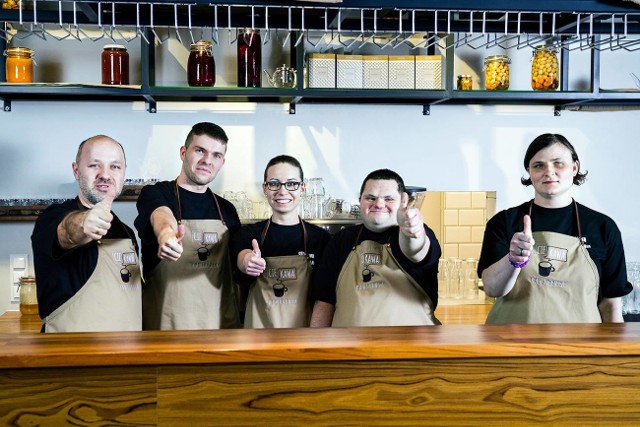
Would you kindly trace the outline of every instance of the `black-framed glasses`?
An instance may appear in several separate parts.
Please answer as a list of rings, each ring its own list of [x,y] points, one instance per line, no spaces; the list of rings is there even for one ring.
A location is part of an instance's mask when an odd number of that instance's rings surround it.
[[[272,191],[276,191],[280,190],[283,185],[287,191],[294,191],[300,189],[301,181],[288,181],[283,183],[279,181],[275,180],[271,180],[264,183],[268,189]]]

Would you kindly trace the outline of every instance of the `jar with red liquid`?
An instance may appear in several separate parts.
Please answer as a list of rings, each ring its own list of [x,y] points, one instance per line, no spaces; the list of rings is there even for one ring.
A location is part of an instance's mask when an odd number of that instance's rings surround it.
[[[209,41],[198,41],[197,43],[191,44],[187,67],[188,77],[188,82],[189,86],[213,86],[215,83],[215,64],[212,52],[212,43]]]
[[[125,46],[113,44],[111,45],[105,45],[101,56],[102,64],[102,84],[115,85],[129,85],[129,56]]]
[[[239,33],[237,40],[237,60],[238,82],[238,87],[261,87],[261,75],[262,71],[261,62],[261,38],[258,30],[248,29]]]

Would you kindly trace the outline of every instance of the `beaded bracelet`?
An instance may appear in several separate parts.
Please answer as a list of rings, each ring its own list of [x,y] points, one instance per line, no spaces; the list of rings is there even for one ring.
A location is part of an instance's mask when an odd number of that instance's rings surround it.
[[[520,263],[518,263],[512,260],[510,256],[508,258],[511,265],[516,268],[522,268],[528,264],[529,260],[529,258],[527,258],[524,262]]]

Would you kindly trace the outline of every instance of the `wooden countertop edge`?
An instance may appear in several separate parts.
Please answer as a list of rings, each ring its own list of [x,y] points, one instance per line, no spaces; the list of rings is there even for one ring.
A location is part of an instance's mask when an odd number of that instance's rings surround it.
[[[196,364],[340,361],[530,357],[625,356],[640,355],[640,324],[518,325],[452,325],[425,327],[344,328],[192,331],[162,331],[62,334],[0,333],[0,369],[99,366],[142,366]]]

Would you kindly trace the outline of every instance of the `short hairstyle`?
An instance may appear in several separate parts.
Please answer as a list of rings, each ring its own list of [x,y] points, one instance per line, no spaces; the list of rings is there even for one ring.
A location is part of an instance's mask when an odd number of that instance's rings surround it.
[[[122,145],[117,141],[112,138],[105,135],[96,135],[91,137],[90,137],[81,142],[77,151],[75,161],[77,165],[79,162],[84,145],[88,142],[95,139],[108,139],[119,145],[123,153],[123,155],[125,162],[125,166],[126,164],[126,156],[125,151]]]
[[[388,169],[379,169],[369,173],[362,183],[360,191],[360,197],[362,197],[367,180],[392,180],[396,181],[398,188],[399,193],[401,194],[405,192],[405,185],[403,180],[398,173]]]
[[[228,139],[227,135],[223,129],[219,126],[213,123],[209,122],[201,122],[194,125],[188,134],[186,138],[184,146],[188,148],[194,136],[206,135],[213,139],[217,140],[221,142],[225,145],[228,143]]]
[[[538,152],[555,144],[560,144],[566,147],[570,151],[573,162],[578,162],[578,166],[580,167],[579,159],[576,151],[572,144],[562,135],[547,133],[538,136],[532,141],[527,150],[523,162],[525,170],[529,171],[529,164],[531,160]],[[585,182],[588,171],[582,173],[579,168],[577,175],[573,177],[573,183],[576,185],[580,185]],[[522,177],[520,182],[525,186],[533,185],[531,179]]]
[[[297,159],[291,156],[287,155],[278,155],[270,160],[267,164],[264,171],[264,176],[263,181],[267,181],[267,170],[272,166],[282,163],[288,164],[299,169],[301,181],[304,181],[303,169],[302,169],[301,165]]]

